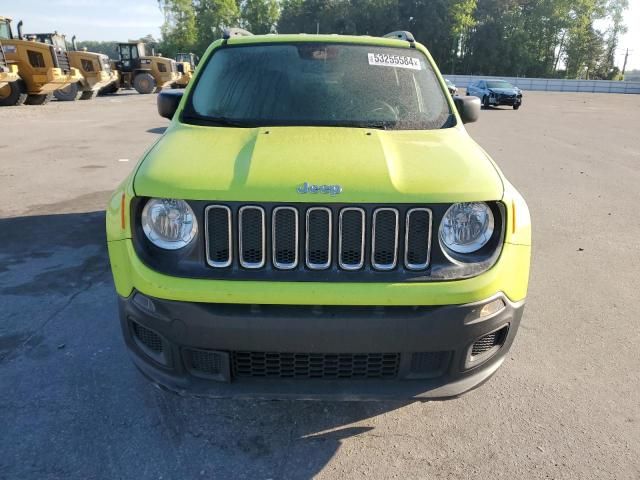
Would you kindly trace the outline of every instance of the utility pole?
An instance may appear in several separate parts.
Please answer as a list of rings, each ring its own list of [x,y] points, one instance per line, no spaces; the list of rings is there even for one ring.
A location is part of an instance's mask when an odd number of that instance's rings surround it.
[[[626,67],[629,54],[629,50],[627,47],[626,51],[625,56],[621,73],[624,77]]]

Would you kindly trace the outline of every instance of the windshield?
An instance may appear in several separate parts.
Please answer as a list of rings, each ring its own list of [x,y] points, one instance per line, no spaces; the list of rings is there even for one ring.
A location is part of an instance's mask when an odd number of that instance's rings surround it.
[[[344,126],[392,129],[433,129],[452,126],[455,122],[444,93],[433,70],[423,54],[415,49],[387,48],[359,45],[304,43],[230,47],[217,50],[207,63],[188,101],[183,120],[199,123],[239,126],[307,125]]]
[[[487,81],[487,88],[492,88],[513,89],[515,87],[509,83],[505,81]]]
[[[11,39],[11,32],[9,23],[4,21],[0,21],[0,39]]]

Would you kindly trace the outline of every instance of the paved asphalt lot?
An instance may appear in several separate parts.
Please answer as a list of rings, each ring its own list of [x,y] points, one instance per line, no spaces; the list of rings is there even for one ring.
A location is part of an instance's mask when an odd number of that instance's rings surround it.
[[[490,152],[528,201],[534,221],[534,257],[528,304],[515,345],[500,371],[484,386],[454,401],[422,403],[352,403],[216,400],[180,397],[156,389],[135,370],[126,353],[116,317],[116,301],[106,253],[102,212],[109,193],[134,166],[137,158],[162,132],[168,122],[155,115],[155,96],[121,95],[92,102],[52,103],[45,107],[0,108],[0,444],[0,479],[139,479],[244,478],[248,479],[363,478],[477,478],[640,479],[640,326],[637,310],[640,300],[640,96],[526,93],[524,107],[518,112],[505,108],[484,111],[479,123],[469,126],[470,133]]]

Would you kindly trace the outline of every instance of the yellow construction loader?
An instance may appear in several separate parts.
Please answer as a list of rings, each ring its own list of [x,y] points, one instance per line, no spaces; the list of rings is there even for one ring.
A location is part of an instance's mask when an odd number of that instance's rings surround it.
[[[146,54],[146,45],[141,42],[123,42],[118,45],[119,59],[112,64],[118,72],[119,80],[115,86],[111,86],[101,89],[101,94],[115,93],[118,88],[134,88],[139,94],[148,94],[159,91],[163,88],[172,86],[180,77],[175,60],[158,56]]]
[[[2,45],[0,42],[0,105],[3,105],[2,100],[4,99],[8,99],[14,96],[16,97],[13,105],[20,105],[27,99],[26,89],[18,74],[18,69],[16,65],[11,65],[7,62]]]
[[[71,67],[78,69],[82,76],[81,80],[66,87],[55,91],[53,96],[60,101],[90,100],[97,94],[99,90],[117,81],[118,77],[117,73],[111,69],[109,58],[105,55],[81,50],[78,50],[74,36],[71,41],[73,49],[67,53]],[[59,45],[66,50],[66,37],[55,32],[52,33],[26,34],[27,39],[34,39],[38,42],[53,45]]]
[[[83,78],[78,69],[71,67],[65,48],[59,45],[51,45],[26,39],[22,33],[22,22],[18,22],[18,29],[17,38],[14,37],[11,27],[11,19],[4,17],[0,17],[0,40],[3,46],[5,61],[10,66],[16,66],[18,70],[19,80],[8,84],[10,88],[4,87],[0,92],[0,106],[18,105],[23,102],[32,105],[43,105],[51,99],[54,91],[78,82]],[[27,94],[26,99],[22,100],[25,92]],[[25,88],[21,92],[21,87]]]
[[[177,81],[173,84],[173,88],[185,88],[191,80],[195,71],[195,68],[199,59],[194,53],[178,53],[175,58],[178,72],[181,74]]]

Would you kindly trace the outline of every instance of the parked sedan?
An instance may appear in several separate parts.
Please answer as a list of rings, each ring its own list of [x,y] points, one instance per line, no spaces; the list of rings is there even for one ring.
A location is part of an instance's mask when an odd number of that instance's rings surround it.
[[[512,106],[514,110],[519,109],[522,104],[522,91],[516,86],[502,80],[477,80],[470,83],[467,88],[467,95],[479,97],[481,99],[483,107],[506,105]]]
[[[449,92],[452,96],[458,95],[458,90],[455,84],[448,79],[446,78],[444,79],[446,84],[446,85]]]

